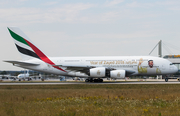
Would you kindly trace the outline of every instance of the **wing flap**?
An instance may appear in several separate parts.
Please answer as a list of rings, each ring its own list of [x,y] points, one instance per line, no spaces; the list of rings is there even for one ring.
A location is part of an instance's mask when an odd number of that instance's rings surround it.
[[[39,64],[33,63],[20,61],[5,61],[3,62],[13,63],[11,64],[15,65],[18,64],[16,65],[27,66],[37,66],[41,64]]]

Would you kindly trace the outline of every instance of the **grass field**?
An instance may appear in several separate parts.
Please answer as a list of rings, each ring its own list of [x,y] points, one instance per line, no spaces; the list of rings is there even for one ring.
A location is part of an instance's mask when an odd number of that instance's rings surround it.
[[[59,116],[63,115],[68,116],[74,115],[75,116],[91,116],[102,115],[109,116],[129,115],[133,116],[140,115],[153,115],[157,116],[170,115],[180,115],[180,85],[169,85],[171,84],[163,85],[102,85],[97,85],[81,84],[79,85],[34,85],[0,86],[0,115],[4,116],[9,115],[26,116],[35,116],[39,115],[48,116]]]

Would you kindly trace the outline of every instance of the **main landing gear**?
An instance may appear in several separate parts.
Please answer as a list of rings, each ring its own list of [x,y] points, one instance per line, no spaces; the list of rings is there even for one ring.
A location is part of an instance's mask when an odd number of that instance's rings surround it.
[[[165,78],[165,82],[168,82],[168,78]]]
[[[165,82],[168,82],[169,77],[168,79],[168,77],[170,76],[166,75],[163,77],[165,78]]]
[[[98,79],[89,78],[84,81],[86,82],[103,82],[103,79],[98,78]]]

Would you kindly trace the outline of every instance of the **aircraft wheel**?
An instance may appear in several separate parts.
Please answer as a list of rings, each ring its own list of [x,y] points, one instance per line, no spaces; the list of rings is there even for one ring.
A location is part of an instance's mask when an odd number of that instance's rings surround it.
[[[103,79],[100,79],[100,82],[103,82]]]
[[[86,79],[85,82],[89,82],[89,79]]]
[[[168,82],[168,78],[165,78],[165,82]]]
[[[21,79],[18,80],[21,81]]]
[[[91,82],[93,82],[93,79],[88,80]]]
[[[101,79],[97,79],[97,82],[101,82]]]
[[[98,79],[94,79],[94,82],[99,82]]]

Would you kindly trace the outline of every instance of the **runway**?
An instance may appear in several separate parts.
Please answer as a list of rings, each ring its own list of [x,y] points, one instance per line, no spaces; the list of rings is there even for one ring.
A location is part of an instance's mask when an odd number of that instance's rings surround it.
[[[3,85],[65,85],[80,84],[93,84],[91,85],[96,84],[103,84],[101,85],[106,84],[180,84],[180,82],[174,81],[164,82],[160,81],[154,82],[150,81],[152,82],[110,82],[96,83],[92,83],[78,82],[2,82],[1,81],[0,86]]]

